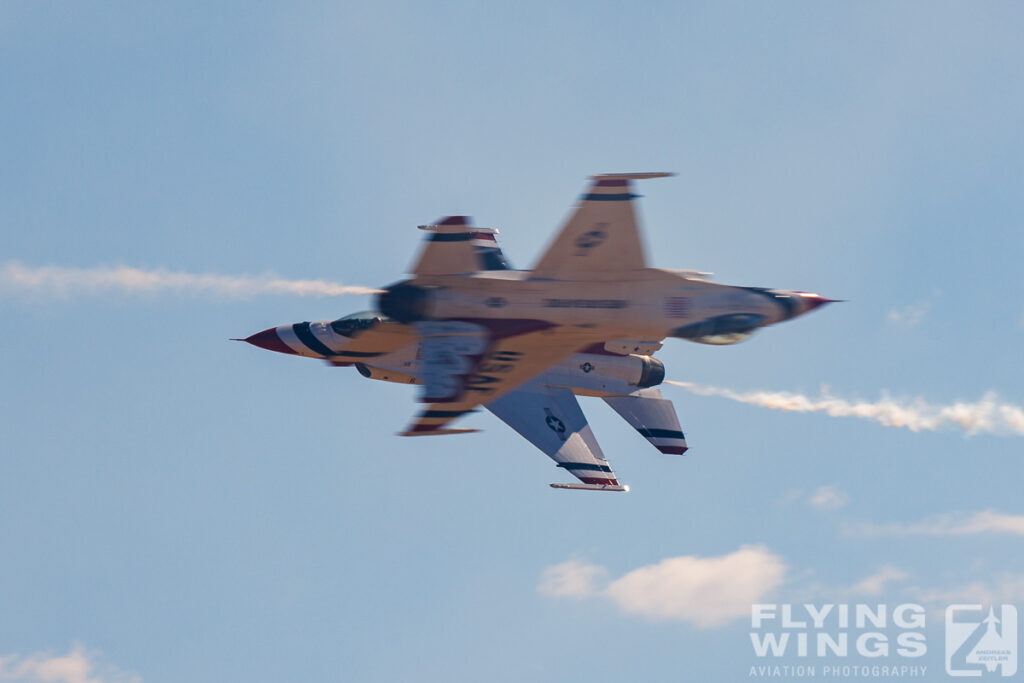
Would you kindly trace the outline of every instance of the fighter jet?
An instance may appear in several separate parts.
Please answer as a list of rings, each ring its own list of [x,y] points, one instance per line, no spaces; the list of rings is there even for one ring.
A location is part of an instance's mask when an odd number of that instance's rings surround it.
[[[655,388],[666,378],[664,365],[653,357],[667,337],[707,344],[736,344],[760,328],[792,319],[833,301],[809,292],[716,284],[703,272],[650,268],[635,215],[633,181],[672,175],[667,173],[597,174],[560,230],[530,270],[512,270],[496,241],[497,229],[474,227],[467,216],[451,216],[419,228],[428,234],[408,277],[385,288],[376,298],[376,309],[329,321],[272,327],[242,340],[264,349],[325,360],[332,366],[353,366],[366,378],[418,386],[421,409],[400,436],[433,436],[478,431],[451,426],[456,420],[485,407],[581,482],[550,484],[555,488],[626,491],[606,459],[575,397],[600,397],[661,453],[682,455],[688,449],[674,406]]]

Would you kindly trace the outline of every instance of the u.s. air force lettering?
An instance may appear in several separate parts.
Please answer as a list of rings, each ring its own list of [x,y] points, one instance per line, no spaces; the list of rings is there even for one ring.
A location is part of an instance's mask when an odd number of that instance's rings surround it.
[[[544,300],[544,308],[573,308],[596,309],[622,309],[629,306],[629,301],[621,299],[557,299],[549,298]]]

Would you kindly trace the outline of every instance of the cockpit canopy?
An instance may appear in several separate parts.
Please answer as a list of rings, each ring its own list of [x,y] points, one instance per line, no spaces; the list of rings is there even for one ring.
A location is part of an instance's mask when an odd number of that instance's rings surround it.
[[[745,333],[726,333],[700,336],[700,337],[689,338],[689,340],[698,343],[712,345],[728,345],[738,343],[747,339],[752,336],[753,332],[747,332]]]
[[[378,312],[374,311],[361,311],[343,317],[330,323],[330,325],[334,332],[342,336],[351,337],[357,333],[371,328],[379,324],[388,320]]]
[[[750,337],[757,328],[765,322],[765,317],[757,314],[741,313],[743,314],[730,314],[718,316],[685,326],[677,328],[671,333],[673,337],[685,339],[699,343],[715,345],[725,345],[737,343]]]

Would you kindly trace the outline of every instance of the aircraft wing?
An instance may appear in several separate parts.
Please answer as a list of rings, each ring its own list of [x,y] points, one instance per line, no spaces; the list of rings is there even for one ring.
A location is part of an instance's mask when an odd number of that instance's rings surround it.
[[[533,320],[481,320],[476,322],[452,321],[418,324],[422,335],[420,375],[425,379],[420,401],[427,404],[424,409],[401,435],[408,436],[457,433],[471,430],[446,428],[450,422],[518,387],[592,341],[576,333]]]
[[[530,383],[488,403],[486,408],[551,458],[562,468],[580,480],[588,488],[611,488],[615,490],[627,490],[618,483],[615,474],[603,454],[573,393],[567,389],[547,387],[536,383]],[[564,488],[584,488],[582,485],[553,485]]]
[[[533,278],[566,279],[586,278],[588,274],[642,269],[646,267],[646,258],[635,214],[634,201],[639,195],[633,194],[631,181],[637,179],[663,177],[672,174],[662,173],[640,173],[636,174],[611,174],[592,176],[593,182],[581,197],[578,206],[533,268]]]

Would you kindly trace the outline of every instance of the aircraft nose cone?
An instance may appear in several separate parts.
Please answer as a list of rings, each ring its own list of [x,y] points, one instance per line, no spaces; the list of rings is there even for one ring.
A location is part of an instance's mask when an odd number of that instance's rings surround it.
[[[804,312],[809,312],[824,305],[837,302],[839,300],[835,300],[823,297],[817,294],[802,294],[804,302],[806,307]]]
[[[257,347],[276,352],[291,354],[297,353],[289,347],[282,341],[275,328],[269,328],[252,335],[243,340]]]

